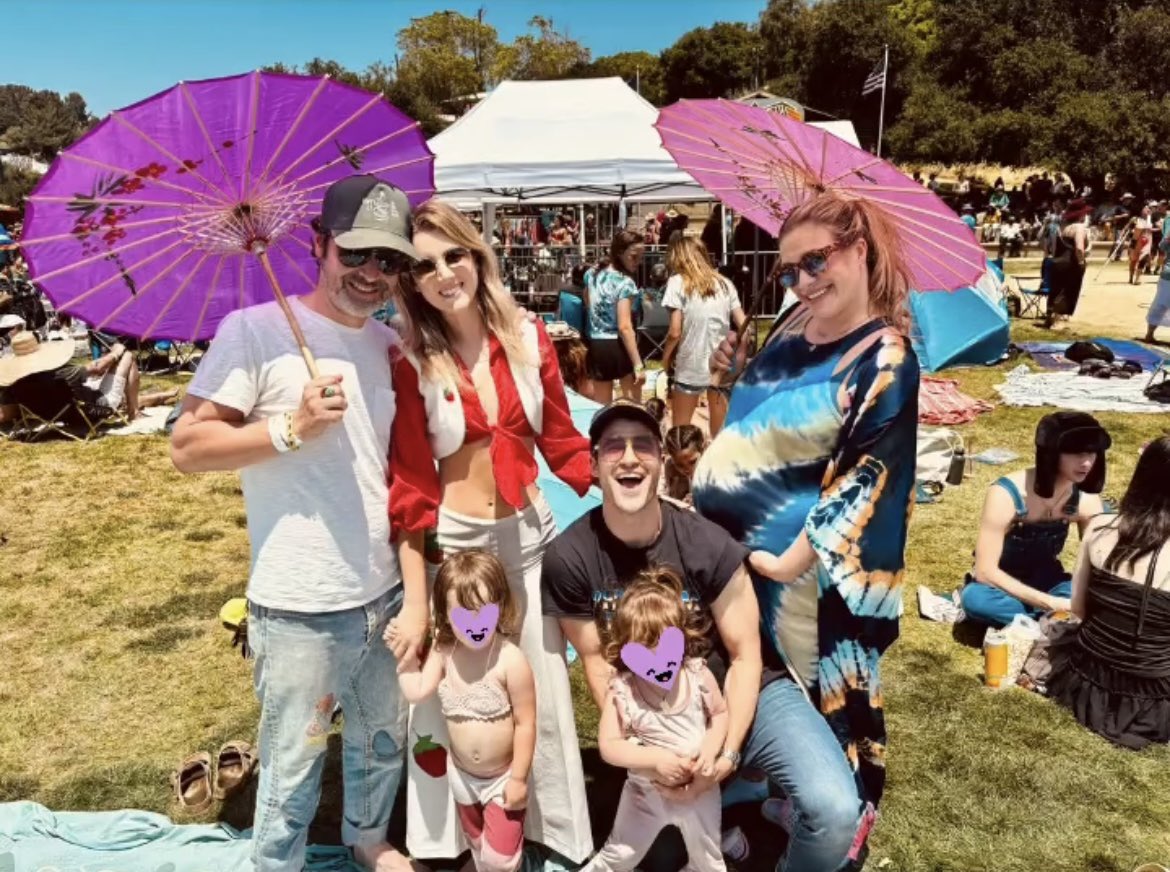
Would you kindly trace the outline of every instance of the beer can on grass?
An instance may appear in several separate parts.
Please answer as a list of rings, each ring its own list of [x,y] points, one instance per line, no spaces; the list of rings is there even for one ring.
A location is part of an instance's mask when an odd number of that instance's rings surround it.
[[[1009,645],[1007,635],[997,630],[988,630],[984,640],[985,676],[985,685],[992,688],[999,688],[1007,679],[1009,667]]]

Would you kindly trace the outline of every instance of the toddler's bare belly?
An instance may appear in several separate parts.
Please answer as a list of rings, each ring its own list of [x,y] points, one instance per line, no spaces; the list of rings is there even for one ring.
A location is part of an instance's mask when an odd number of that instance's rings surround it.
[[[451,751],[456,763],[464,772],[477,777],[488,777],[500,774],[510,766],[513,752],[514,725],[512,717],[508,716],[494,721],[485,721],[466,719],[448,719],[448,731],[451,743]]]

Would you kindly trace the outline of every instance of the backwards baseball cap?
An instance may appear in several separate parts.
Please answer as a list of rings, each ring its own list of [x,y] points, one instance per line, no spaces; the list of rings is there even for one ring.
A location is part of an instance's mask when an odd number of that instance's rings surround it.
[[[643,405],[627,398],[618,398],[595,413],[589,428],[590,447],[595,447],[603,433],[610,424],[619,420],[628,420],[643,424],[661,441],[661,434],[658,421]]]
[[[410,204],[404,192],[372,175],[355,175],[337,181],[328,188],[323,201],[320,230],[333,236],[339,246],[349,249],[388,248],[399,251],[417,260],[419,256],[411,242],[412,233]]]

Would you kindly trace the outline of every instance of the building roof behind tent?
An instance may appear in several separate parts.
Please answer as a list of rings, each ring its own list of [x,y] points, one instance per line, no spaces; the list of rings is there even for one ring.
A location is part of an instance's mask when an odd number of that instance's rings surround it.
[[[618,77],[545,81],[504,81],[454,124],[428,141],[436,157],[435,176],[437,193],[460,200],[476,192],[484,199],[556,202],[601,201],[618,199],[666,201],[710,198],[682,169],[662,146],[654,126],[658,111]]]

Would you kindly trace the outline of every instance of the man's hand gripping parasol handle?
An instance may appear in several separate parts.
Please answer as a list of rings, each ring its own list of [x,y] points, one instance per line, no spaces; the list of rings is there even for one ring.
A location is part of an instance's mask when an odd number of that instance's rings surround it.
[[[264,270],[272,286],[275,298],[282,310],[289,324],[312,379],[319,378],[319,371],[314,357],[307,345],[303,332],[282,291],[270,263],[266,250],[259,245],[255,245],[253,250],[257,255]]]

